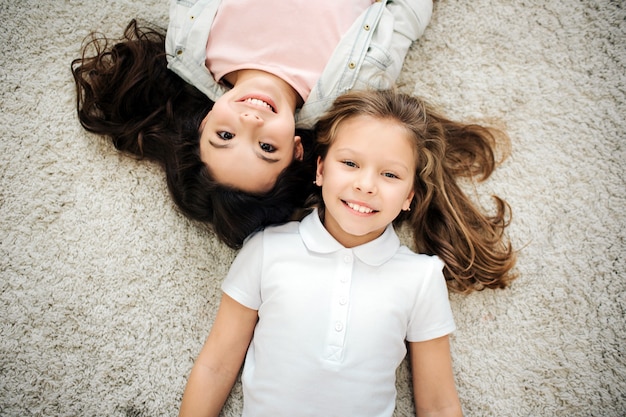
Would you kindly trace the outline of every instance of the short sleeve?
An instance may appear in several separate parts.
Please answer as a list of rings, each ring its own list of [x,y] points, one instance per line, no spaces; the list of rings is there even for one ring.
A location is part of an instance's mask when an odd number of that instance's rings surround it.
[[[261,231],[250,237],[244,244],[242,248],[236,257],[222,285],[222,291],[241,304],[251,309],[258,310],[261,304],[261,283],[263,264],[263,238],[264,232]]]
[[[410,342],[418,342],[430,340],[447,335],[455,330],[455,325],[449,300],[447,287],[443,272],[443,262],[437,257],[433,256],[428,264],[431,268],[425,268],[422,284],[420,289],[417,293],[407,332],[407,340]]]

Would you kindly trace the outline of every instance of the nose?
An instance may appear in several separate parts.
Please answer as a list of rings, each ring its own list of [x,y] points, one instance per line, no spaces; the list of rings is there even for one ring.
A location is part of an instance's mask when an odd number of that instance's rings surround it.
[[[361,192],[368,194],[373,194],[377,191],[375,174],[368,172],[364,170],[361,170],[355,179],[354,185],[355,189],[359,190]]]
[[[250,124],[257,126],[261,126],[263,123],[263,119],[258,115],[253,112],[249,111],[245,111],[240,114],[240,118],[243,123]]]

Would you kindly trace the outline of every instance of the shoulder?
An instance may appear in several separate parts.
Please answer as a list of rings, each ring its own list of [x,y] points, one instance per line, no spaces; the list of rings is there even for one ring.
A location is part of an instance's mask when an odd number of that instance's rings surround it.
[[[270,234],[297,234],[300,222],[296,221],[292,221],[283,224],[277,225],[269,226],[264,229],[264,232]]]
[[[168,26],[165,45],[168,68],[188,83],[194,86],[214,101],[225,93],[224,88],[213,79],[212,75],[206,68],[204,64],[206,56],[206,44],[220,0],[171,0]]]
[[[271,226],[252,234],[245,240],[234,261],[230,269],[229,276],[245,273],[252,276],[259,273],[268,265],[281,259],[290,248],[294,248],[300,246],[296,243],[300,240],[298,230],[298,222],[291,222],[277,226]]]
[[[443,273],[444,263],[438,256],[415,253],[406,246],[400,246],[394,256],[387,262],[386,269],[386,273],[406,280],[418,293],[443,283],[445,284],[445,279]]]
[[[431,268],[434,269],[443,269],[444,263],[438,256],[434,255],[429,255],[415,252],[406,246],[401,244],[393,259],[399,262],[404,262]]]
[[[272,240],[290,239],[295,237],[299,237],[299,226],[300,222],[293,221],[283,224],[279,225],[275,225],[267,227],[261,232],[265,240],[271,239]]]
[[[299,222],[294,221],[279,225],[269,226],[251,235],[245,240],[241,252],[251,250],[250,248],[261,248],[267,245],[274,245],[279,244],[284,241],[287,245],[295,238],[299,238]]]

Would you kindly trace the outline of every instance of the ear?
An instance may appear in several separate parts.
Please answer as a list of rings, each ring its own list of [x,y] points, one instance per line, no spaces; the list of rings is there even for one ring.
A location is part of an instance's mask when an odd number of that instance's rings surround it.
[[[410,210],[410,206],[412,201],[415,194],[415,193],[412,189],[408,196],[403,205],[402,208],[403,211],[407,211]]]
[[[315,182],[317,186],[322,186],[323,184],[323,179],[324,163],[323,159],[319,156],[318,155],[316,173],[316,177]]]
[[[295,136],[294,139],[294,159],[302,161],[304,156],[304,151],[302,142],[300,136]]]

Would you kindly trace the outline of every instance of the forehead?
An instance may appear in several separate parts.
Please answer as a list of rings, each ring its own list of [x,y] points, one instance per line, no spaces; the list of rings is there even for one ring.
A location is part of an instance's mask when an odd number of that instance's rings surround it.
[[[415,141],[413,133],[401,123],[395,119],[391,118],[381,118],[365,115],[358,115],[346,119],[339,123],[334,133],[334,137],[330,143],[331,147],[349,143],[361,147],[365,147],[365,144],[373,144],[378,142],[378,145],[390,145],[410,148],[415,154]]]
[[[388,118],[377,118],[370,116],[357,116],[346,120],[340,124],[328,151],[340,158],[346,157],[351,158],[363,158],[381,165],[403,166],[410,171],[414,171],[417,166],[417,151],[412,133],[400,123],[394,119]]]
[[[230,148],[214,148],[207,139],[200,141],[200,151],[201,159],[206,166],[213,179],[219,183],[249,193],[265,193],[270,191],[275,184],[277,178],[290,162],[289,160],[284,160],[277,163],[269,163],[259,158],[255,152],[248,146],[237,146]]]
[[[250,154],[241,154],[232,150],[225,150],[225,152],[204,154],[202,159],[214,180],[223,185],[231,187],[244,192],[253,193],[265,193],[270,191],[275,184],[276,180],[283,168],[283,166],[271,165]]]
[[[335,129],[335,136],[339,135],[341,131],[352,130],[370,130],[377,131],[390,129],[392,134],[397,135],[403,135],[408,138],[411,132],[406,128],[402,122],[392,117],[380,117],[368,115],[352,115],[338,122]]]

